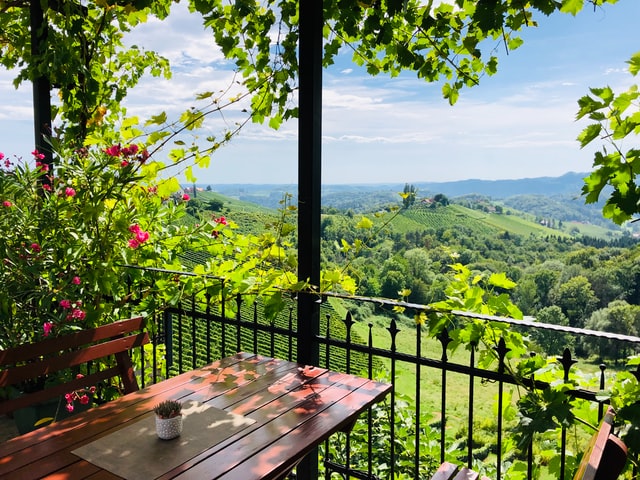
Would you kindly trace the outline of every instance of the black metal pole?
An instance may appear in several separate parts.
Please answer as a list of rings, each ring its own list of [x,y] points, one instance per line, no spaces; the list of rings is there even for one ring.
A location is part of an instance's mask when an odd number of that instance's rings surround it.
[[[322,82],[322,47],[323,9],[322,0],[299,0],[299,124],[298,167],[298,275],[301,280],[308,280],[312,285],[319,286],[320,278],[320,225],[321,187]],[[320,305],[313,295],[300,294],[298,298],[298,332],[297,355],[299,362],[311,365],[317,365],[319,360],[319,346],[315,338],[319,334],[320,316]],[[298,480],[316,480],[318,476],[318,453],[316,448],[299,464],[296,470]]]
[[[32,79],[34,123],[34,131],[35,149],[45,156],[41,161],[46,164],[51,168],[52,162],[52,154],[51,147],[48,140],[51,135],[51,112],[50,81],[46,76],[40,75]],[[30,28],[32,63],[41,62],[41,56],[44,52],[46,48],[48,26],[43,11],[40,0],[32,0],[30,3]]]
[[[322,79],[322,29],[323,23],[322,0],[300,0],[299,53],[299,128],[298,163],[298,272],[300,280],[309,280],[312,285],[318,286],[320,279],[320,219],[321,189]],[[319,307],[316,296],[300,294],[298,306],[298,361],[309,364],[317,364],[319,357],[319,349],[314,337],[319,333]]]

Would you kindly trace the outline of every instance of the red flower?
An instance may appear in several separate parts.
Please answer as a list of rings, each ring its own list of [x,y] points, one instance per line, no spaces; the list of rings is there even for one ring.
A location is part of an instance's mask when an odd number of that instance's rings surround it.
[[[48,164],[37,161],[36,162],[36,167],[40,169],[43,172],[48,172],[49,170],[49,166]]]
[[[43,324],[43,328],[44,332],[43,334],[46,338],[50,334],[53,328],[53,323],[51,322],[46,322]]]
[[[190,196],[189,195],[185,193],[184,195],[183,193],[182,200],[184,201],[188,201],[190,200]]]
[[[45,155],[41,153],[36,149],[30,153],[36,158],[36,159],[41,160],[45,158]]]
[[[121,154],[121,148],[120,144],[119,144],[106,148],[104,151],[106,154],[112,157],[119,157]]]
[[[34,243],[31,244],[31,248],[34,252],[39,253],[41,250],[41,248],[39,244],[34,242]]]
[[[13,205],[10,201],[6,201],[6,199],[3,203],[3,206],[6,207],[11,207]]]
[[[76,195],[76,191],[72,188],[70,187],[66,187],[65,191],[65,195],[68,197],[72,197]]]
[[[81,281],[80,277],[78,276],[74,276],[72,280],[72,283],[76,285],[80,285]]]

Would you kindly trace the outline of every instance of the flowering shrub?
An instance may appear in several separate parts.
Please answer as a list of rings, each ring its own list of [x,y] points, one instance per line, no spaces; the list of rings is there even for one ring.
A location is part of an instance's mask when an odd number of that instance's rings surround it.
[[[155,175],[157,168],[147,164],[149,157],[145,150],[135,145],[123,147],[117,145],[104,149],[82,150],[60,154],[51,169],[41,162],[42,156],[35,150],[31,160],[11,159],[0,153],[0,224],[3,234],[0,244],[0,281],[4,287],[0,291],[0,349],[83,328],[95,326],[119,318],[127,297],[130,280],[123,276],[122,264],[169,263],[181,250],[177,244],[166,250],[162,245],[177,235],[187,237],[193,233],[175,221],[182,213],[182,206],[164,200],[180,186],[174,182],[158,180]]]
[[[9,159],[2,154],[0,168],[0,227],[4,233],[0,245],[0,349],[107,323],[134,314],[150,314],[178,301],[184,295],[211,295],[229,299],[237,292],[262,296],[270,316],[284,307],[283,290],[306,288],[306,282],[298,280],[295,272],[297,265],[291,235],[296,229],[284,218],[293,207],[285,205],[280,222],[261,235],[242,235],[235,232],[236,225],[226,217],[204,212],[195,222],[181,221],[189,195],[180,192],[180,185],[175,178],[162,179],[157,175],[165,166],[151,157],[143,146],[114,144],[107,147],[58,152],[51,168],[41,162],[43,156],[34,150],[32,159]],[[208,261],[191,268],[197,276],[152,278],[144,267],[186,270],[181,260],[187,251],[207,252]],[[353,293],[353,282],[341,271],[324,272],[319,290],[342,288]],[[224,294],[207,279],[208,274],[224,279]],[[230,301],[227,311],[233,313],[236,302]],[[142,268],[125,268],[126,264]]]

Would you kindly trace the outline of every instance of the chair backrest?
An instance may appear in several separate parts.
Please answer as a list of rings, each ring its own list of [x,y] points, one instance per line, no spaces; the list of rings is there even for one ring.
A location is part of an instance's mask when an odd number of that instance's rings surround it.
[[[82,330],[68,335],[48,338],[41,341],[0,351],[0,387],[9,387],[31,379],[35,379],[67,369],[113,356],[115,360],[115,366],[89,373],[80,379],[74,378],[62,383],[58,383],[30,393],[26,393],[16,398],[11,398],[0,401],[0,415],[57,397],[71,391],[80,389],[114,377],[120,377],[125,394],[139,389],[129,353],[132,348],[149,343],[149,337],[144,328],[144,320],[141,316],[93,328]]]
[[[574,480],[614,480],[618,478],[625,466],[627,458],[627,447],[620,439],[613,434],[613,428],[615,413],[613,409],[609,407],[602,421],[599,429],[591,439],[587,449],[584,454],[579,467],[574,477]]]

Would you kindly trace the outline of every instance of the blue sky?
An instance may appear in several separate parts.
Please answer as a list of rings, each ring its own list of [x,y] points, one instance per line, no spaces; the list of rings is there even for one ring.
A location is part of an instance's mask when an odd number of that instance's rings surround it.
[[[523,31],[524,45],[506,57],[503,46],[496,44],[501,59],[496,76],[485,77],[479,86],[463,91],[457,104],[452,107],[440,96],[441,84],[428,84],[408,73],[398,78],[371,77],[360,71],[345,57],[324,73],[323,148],[323,184],[392,183],[558,176],[570,171],[589,172],[595,148],[580,149],[575,139],[586,123],[575,121],[578,98],[588,93],[588,88],[609,85],[618,92],[636,81],[626,70],[626,60],[640,48],[640,29],[636,28],[640,12],[639,0],[619,0],[618,4],[583,11],[576,17],[561,14],[539,18],[539,27]],[[176,71],[171,82],[147,78],[127,99],[128,112],[142,117],[164,111],[175,114],[191,105],[194,93],[225,88],[231,81],[231,72],[195,19],[190,18],[183,7],[178,7],[169,24],[151,21],[136,32],[128,41],[157,50],[169,58]],[[200,183],[297,183],[297,123],[289,122],[276,131],[253,124],[213,156],[210,169],[196,172]],[[11,85],[11,73],[1,71],[0,78],[0,152],[27,155],[32,142],[31,93],[27,85],[16,92]],[[221,123],[213,118],[206,134],[219,132]],[[239,117],[229,111],[225,119],[232,122]]]

